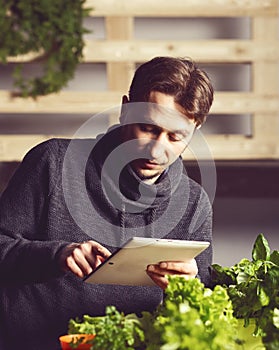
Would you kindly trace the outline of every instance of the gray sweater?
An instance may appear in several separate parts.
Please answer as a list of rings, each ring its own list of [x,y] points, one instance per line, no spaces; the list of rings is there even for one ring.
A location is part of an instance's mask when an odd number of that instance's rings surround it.
[[[58,265],[57,257],[60,250],[68,243],[85,241],[89,239],[95,240],[107,247],[112,252],[132,236],[150,236],[164,238],[199,240],[211,241],[212,235],[211,231],[212,213],[208,198],[203,189],[184,174],[181,158],[177,160],[160,178],[155,185],[140,185],[140,180],[127,165],[118,175],[117,168],[122,161],[113,159],[106,163],[109,153],[119,144],[117,131],[100,139],[73,140],[53,139],[37,146],[28,153],[0,198],[0,298],[1,302],[0,317],[0,350],[14,350],[18,347],[30,350],[52,350],[59,349],[58,336],[67,333],[68,322],[70,318],[80,317],[84,314],[104,315],[106,305],[113,305],[126,313],[154,310],[162,299],[162,291],[157,287],[143,287],[100,285],[87,284],[72,274],[62,272]],[[200,279],[208,286],[210,279],[208,268],[212,262],[212,249],[210,245],[197,259]]]

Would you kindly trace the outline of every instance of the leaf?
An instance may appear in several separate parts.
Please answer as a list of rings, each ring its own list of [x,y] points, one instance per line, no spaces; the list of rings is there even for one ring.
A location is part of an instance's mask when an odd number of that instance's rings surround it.
[[[259,300],[262,306],[267,306],[269,303],[270,299],[268,295],[263,288],[260,288],[259,291],[259,295],[258,293],[259,299]]]
[[[275,327],[279,329],[279,309],[277,308],[275,308],[273,312],[273,323]]]
[[[268,242],[265,238],[263,234],[259,234],[254,244],[252,252],[252,257],[254,261],[259,260],[269,260],[270,256],[270,250]]]
[[[221,266],[217,264],[213,264],[211,267],[211,277],[214,284],[218,284],[225,285],[235,284],[236,280],[236,277],[234,272],[232,268],[224,267]]]
[[[277,295],[279,296],[279,266],[275,265],[270,268],[269,268],[264,277],[264,281],[266,288],[268,288],[271,298],[273,294],[275,298],[276,294]]]
[[[238,285],[239,284],[244,282],[248,282],[246,281],[249,279],[249,275],[247,273],[243,272],[239,272],[239,275],[238,273],[236,280]]]
[[[270,256],[270,261],[279,266],[279,251],[275,251],[277,250],[273,251],[271,255]]]

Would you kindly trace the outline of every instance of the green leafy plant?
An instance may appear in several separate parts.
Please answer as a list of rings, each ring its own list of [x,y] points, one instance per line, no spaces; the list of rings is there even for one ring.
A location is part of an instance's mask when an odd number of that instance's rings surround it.
[[[243,259],[238,263],[231,267],[222,267],[216,264],[212,265],[213,271],[213,277],[216,284],[222,285],[226,286],[228,294],[232,302],[235,316],[244,320],[245,327],[247,326],[252,318],[255,323],[255,328],[254,335],[262,337],[265,346],[267,350],[272,350],[279,349],[279,252],[275,250],[271,253],[269,245],[263,234],[259,234],[255,242],[252,251],[252,260]]]
[[[162,304],[153,312],[143,312],[140,317],[134,314],[124,315],[111,306],[107,308],[105,316],[95,317],[85,315],[83,320],[69,320],[69,333],[80,333],[95,334],[96,336],[92,341],[92,349],[97,350],[103,349],[170,350],[246,350],[254,349],[279,350],[279,254],[277,250],[271,253],[267,242],[263,235],[259,235],[255,242],[252,253],[252,262],[245,258],[232,267],[222,267],[216,264],[212,266],[214,280],[216,285],[213,289],[207,288],[197,279],[186,280],[185,278],[177,276],[169,276],[169,284],[165,292],[165,297]]]
[[[62,89],[73,76],[77,65],[82,59],[82,51],[84,46],[83,35],[86,31],[83,27],[83,18],[88,14],[88,10],[83,7],[85,0],[0,0],[0,40],[1,44],[0,51],[0,61],[6,64],[8,56],[16,56],[32,52],[38,54],[39,58],[37,59],[42,65],[43,73],[39,76],[23,78],[22,64],[18,64],[14,71],[14,84],[19,90],[18,94],[25,97],[30,96],[35,97],[40,95],[44,95],[56,92]]]
[[[193,349],[198,350],[219,350],[234,349],[237,345],[238,340],[236,336],[237,321],[233,316],[233,311],[232,304],[225,289],[220,286],[216,286],[214,290],[207,288],[197,279],[186,280],[182,277],[169,277],[169,285],[166,291],[167,295],[162,306],[159,309],[154,321],[153,330],[150,339],[146,339],[147,346],[146,349],[153,350],[157,349],[168,350],[184,349],[187,350]],[[156,339],[157,341],[151,340]]]
[[[97,334],[92,341],[92,349],[96,350],[103,349],[119,350],[123,349],[152,350],[168,350],[183,349],[208,350],[209,346],[211,350],[233,350],[239,341],[236,336],[237,321],[233,316],[233,309],[225,288],[217,286],[213,291],[206,287],[197,279],[186,280],[182,277],[169,277],[169,283],[164,301],[153,313],[145,312],[139,317],[134,314],[125,315],[119,312],[113,307],[108,307],[105,316],[97,317],[84,316],[82,321],[72,319],[69,323],[69,333],[75,334],[80,333]]]
[[[134,349],[144,340],[144,333],[139,318],[134,314],[125,315],[116,310],[115,306],[108,306],[106,309],[106,315],[98,317],[91,317],[88,315],[84,315],[82,321],[78,320],[79,319],[69,321],[69,334],[77,334],[81,333],[86,334],[98,334],[90,343],[92,342],[94,350],[104,350],[102,349],[119,350]]]

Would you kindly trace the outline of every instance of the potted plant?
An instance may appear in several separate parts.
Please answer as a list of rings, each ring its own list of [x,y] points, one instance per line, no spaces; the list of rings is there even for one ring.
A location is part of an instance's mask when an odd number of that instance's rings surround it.
[[[50,0],[46,1],[34,0],[32,2],[23,0],[14,0],[1,2],[0,13],[0,23],[1,27],[0,38],[1,45],[0,52],[0,62],[5,63],[10,56],[19,58],[17,56],[32,53],[35,61],[40,63],[42,67],[42,72],[31,77],[24,77],[21,63],[17,64],[14,73],[14,85],[20,90],[16,93],[24,97],[29,96],[34,97],[60,91],[73,76],[78,63],[81,61],[84,44],[83,35],[86,31],[83,27],[83,19],[88,13],[88,9],[84,8],[85,0],[68,1],[60,0]]]
[[[275,251],[271,253],[267,242],[263,235],[258,235],[252,253],[252,260],[244,259],[232,267],[212,266],[215,288],[207,288],[197,279],[188,280],[178,276],[170,276],[163,303],[153,313],[145,312],[139,317],[134,314],[125,315],[119,312],[112,306],[107,307],[106,316],[96,317],[84,315],[82,320],[69,320],[69,333],[80,333],[97,334],[91,342],[92,349],[97,350],[104,349],[117,350],[126,349],[149,350],[209,350],[248,350],[261,349],[274,350],[279,348],[279,308],[279,252]]]
[[[144,330],[142,322],[142,319],[133,314],[123,315],[125,314],[119,312],[114,306],[108,306],[106,309],[106,316],[92,317],[88,315],[83,315],[83,320],[73,319],[69,320],[69,334],[99,334],[91,341],[89,341],[94,349],[107,349],[114,350],[112,349],[122,350],[138,348],[144,340]]]
[[[92,346],[92,340],[93,340],[95,336],[91,334],[85,334],[79,333],[81,334],[69,334],[61,336],[59,338],[62,350],[70,350],[74,348],[81,350],[90,350]]]

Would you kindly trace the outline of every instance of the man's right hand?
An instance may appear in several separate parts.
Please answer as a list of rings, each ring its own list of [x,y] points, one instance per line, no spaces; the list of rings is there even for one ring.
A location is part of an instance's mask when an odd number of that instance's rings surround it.
[[[111,252],[103,246],[96,242],[92,240],[79,243],[73,243],[68,245],[62,249],[60,253],[59,260],[61,268],[65,271],[70,271],[80,278],[82,278],[89,274],[94,270],[107,258],[111,255]]]

